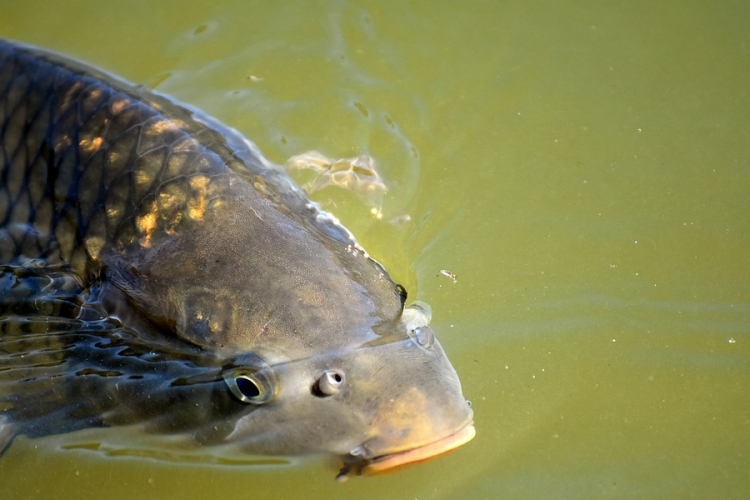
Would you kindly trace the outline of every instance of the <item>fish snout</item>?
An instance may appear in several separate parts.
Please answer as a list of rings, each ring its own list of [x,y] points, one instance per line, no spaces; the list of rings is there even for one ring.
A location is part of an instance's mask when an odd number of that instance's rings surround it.
[[[343,479],[351,473],[360,474],[373,474],[395,469],[407,465],[424,461],[448,452],[461,446],[471,440],[475,435],[472,409],[459,390],[452,394],[444,393],[445,397],[438,400],[429,397],[416,386],[383,403],[378,416],[372,425],[373,437],[351,450],[344,467],[339,475],[339,480]]]

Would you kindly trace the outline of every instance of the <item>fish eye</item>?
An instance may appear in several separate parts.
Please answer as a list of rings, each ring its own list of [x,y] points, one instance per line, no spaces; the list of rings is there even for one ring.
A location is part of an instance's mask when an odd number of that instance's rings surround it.
[[[269,401],[272,395],[272,391],[269,385],[266,381],[252,373],[246,373],[237,370],[233,370],[224,374],[224,379],[231,393],[240,401],[244,403],[260,405]]]
[[[246,398],[251,400],[260,396],[261,392],[257,384],[252,378],[245,376],[240,376],[236,378],[235,377],[234,381],[239,391]]]
[[[334,395],[339,393],[345,380],[343,372],[336,370],[326,370],[316,382],[312,385],[312,394],[318,397],[325,397]]]
[[[410,331],[412,339],[421,347],[425,349],[430,349],[434,343],[434,335],[431,329],[427,326],[421,326],[416,328],[415,328]]]

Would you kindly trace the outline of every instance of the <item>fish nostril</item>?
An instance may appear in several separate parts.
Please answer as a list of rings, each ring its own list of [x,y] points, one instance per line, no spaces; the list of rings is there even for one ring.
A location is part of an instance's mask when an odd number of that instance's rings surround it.
[[[321,377],[316,380],[311,389],[311,393],[317,397],[327,397],[340,393],[341,387],[345,380],[343,372],[335,370],[325,370]]]

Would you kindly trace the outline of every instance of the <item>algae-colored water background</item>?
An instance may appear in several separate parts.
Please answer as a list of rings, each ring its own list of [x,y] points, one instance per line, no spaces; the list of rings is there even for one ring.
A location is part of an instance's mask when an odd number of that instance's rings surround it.
[[[211,2],[0,1],[0,35],[66,53],[197,106],[243,132],[277,163],[311,148],[332,156],[373,155],[391,188],[382,199],[364,200],[351,193],[327,188],[314,197],[338,216],[412,294],[433,306],[433,327],[456,368],[476,414],[477,438],[448,456],[389,475],[334,483],[335,468],[320,459],[289,466],[243,467],[180,464],[131,458],[108,458],[91,451],[58,451],[42,442],[19,440],[0,461],[0,489],[3,500],[32,499],[338,498],[667,499],[749,498],[750,488],[750,3],[730,0],[600,2],[595,0],[451,2],[428,1],[280,2],[230,0]],[[441,269],[455,273],[457,282],[440,273]]]

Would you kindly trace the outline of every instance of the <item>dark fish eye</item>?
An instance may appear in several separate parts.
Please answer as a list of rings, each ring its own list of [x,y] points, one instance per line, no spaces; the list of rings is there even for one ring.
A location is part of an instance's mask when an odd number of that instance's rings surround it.
[[[312,390],[312,394],[319,397],[326,397],[338,394],[345,380],[343,372],[336,370],[326,370],[321,376],[313,385]]]
[[[254,374],[250,373],[244,373],[237,370],[233,370],[224,374],[224,379],[231,393],[239,400],[244,403],[254,404],[258,405],[263,404],[270,400],[272,393],[270,386],[262,379]]]
[[[245,376],[241,376],[234,379],[238,389],[242,394],[246,398],[251,400],[260,396],[261,395],[261,391],[256,382],[249,377]]]
[[[434,342],[434,335],[432,331],[429,327],[425,326],[414,328],[411,332],[413,338],[417,344],[426,349],[430,349]]]

